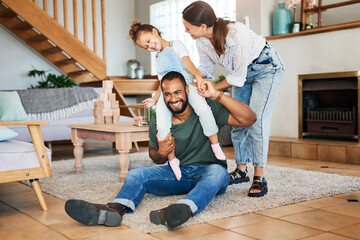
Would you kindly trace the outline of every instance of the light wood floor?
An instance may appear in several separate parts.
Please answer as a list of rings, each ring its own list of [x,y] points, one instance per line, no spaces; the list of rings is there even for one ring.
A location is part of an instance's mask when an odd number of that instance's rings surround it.
[[[208,240],[215,239],[225,240],[230,239],[269,239],[273,240],[286,239],[360,239],[360,203],[352,200],[360,200],[360,191],[289,205],[248,214],[178,229],[173,231],[168,231],[152,234],[145,234],[125,226],[112,228],[101,226],[89,227],[79,224],[68,217],[64,211],[64,201],[46,194],[45,196],[49,209],[48,213],[42,211],[31,188],[19,183],[10,183],[0,184],[0,240],[15,239],[115,239],[204,239]],[[274,165],[309,170],[355,176],[360,177],[360,165],[352,165],[348,164],[278,157],[269,157],[269,164]],[[107,154],[116,154],[110,143],[98,142],[85,142],[85,157]],[[53,160],[73,158],[71,145],[54,145],[53,150]],[[234,159],[234,152],[232,147],[225,147],[225,153],[229,159]],[[141,151],[147,151],[147,147],[141,147]]]

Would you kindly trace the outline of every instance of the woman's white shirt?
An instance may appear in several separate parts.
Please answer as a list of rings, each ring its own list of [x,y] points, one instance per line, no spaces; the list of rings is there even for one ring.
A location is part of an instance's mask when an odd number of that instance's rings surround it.
[[[234,85],[239,87],[243,86],[246,79],[248,65],[252,63],[260,54],[266,43],[265,38],[257,34],[242,23],[237,22],[235,23],[228,23],[229,31],[226,37],[225,50],[224,54],[218,56],[210,40],[210,39],[203,37],[196,40],[196,44],[200,59],[200,65],[197,69],[209,78],[209,79],[214,80],[214,76],[215,64],[218,64],[226,68],[229,72],[226,78],[229,84]]]

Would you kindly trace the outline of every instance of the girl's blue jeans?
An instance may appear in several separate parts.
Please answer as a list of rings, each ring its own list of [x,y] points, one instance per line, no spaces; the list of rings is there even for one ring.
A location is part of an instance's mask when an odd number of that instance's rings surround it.
[[[134,211],[146,193],[148,193],[160,196],[177,195],[182,195],[187,194],[185,198],[181,199],[176,203],[182,203],[186,204],[191,208],[193,215],[194,215],[202,211],[210,202],[215,196],[224,193],[229,183],[230,178],[229,174],[225,168],[217,164],[209,164],[211,165],[192,166],[181,166],[182,177],[180,181],[178,181],[169,165],[165,165],[150,167],[146,167],[139,168],[129,171],[124,183],[119,193],[113,202],[119,203],[131,209],[130,212]]]
[[[232,134],[232,140],[235,152],[236,163],[241,164],[252,163],[254,167],[258,167],[265,166],[267,162],[267,158],[270,132],[271,119],[274,103],[280,89],[284,73],[283,64],[275,49],[267,44],[258,58],[248,66],[247,73],[247,80],[242,87],[233,86],[233,98],[241,101],[249,105],[252,110],[257,114],[257,119],[256,123],[249,127],[233,127]]]

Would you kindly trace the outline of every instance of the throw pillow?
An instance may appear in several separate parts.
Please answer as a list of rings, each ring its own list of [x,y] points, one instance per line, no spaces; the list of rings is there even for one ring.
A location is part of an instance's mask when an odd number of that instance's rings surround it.
[[[18,121],[27,120],[27,115],[24,109],[19,96],[17,92],[15,91],[6,92],[4,91],[5,92],[0,92],[0,121]]]
[[[19,134],[10,129],[4,126],[1,126],[0,124],[0,141],[2,141],[10,139],[18,135]]]

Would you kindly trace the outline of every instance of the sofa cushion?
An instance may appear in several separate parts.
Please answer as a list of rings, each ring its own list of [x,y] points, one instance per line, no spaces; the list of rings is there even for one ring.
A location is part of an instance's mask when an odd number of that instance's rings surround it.
[[[10,129],[4,126],[0,126],[0,141],[2,141],[10,139],[17,136],[19,134]]]
[[[17,92],[15,91],[8,91],[10,92],[3,91],[5,92],[0,92],[0,121],[20,121],[25,120],[27,119],[27,115],[25,111],[19,96]]]
[[[25,142],[14,140],[4,141],[0,142],[0,172],[5,171],[17,170],[21,169],[34,168],[40,167],[36,153],[32,143]],[[50,163],[51,163],[51,151],[46,148],[47,155]]]

